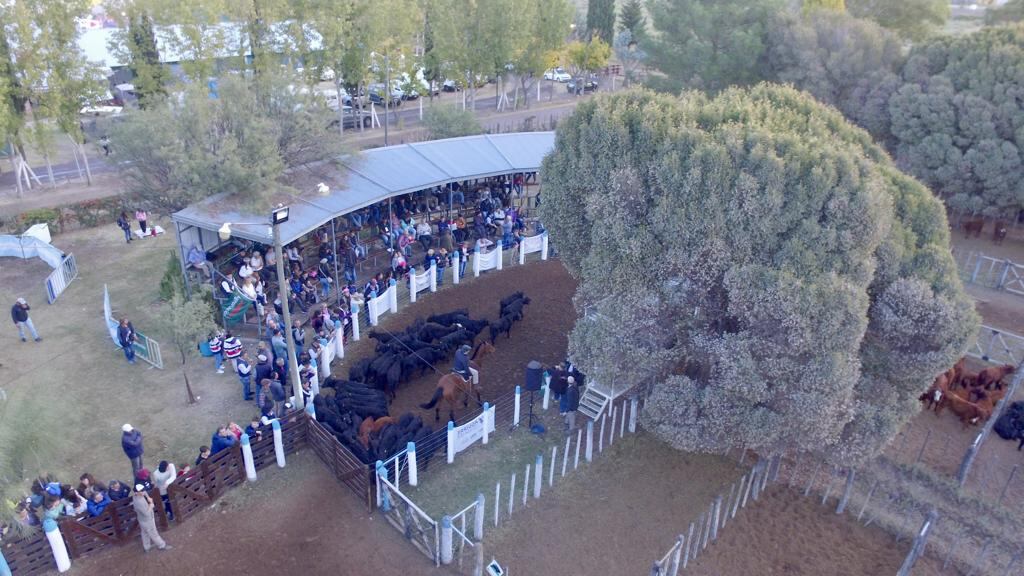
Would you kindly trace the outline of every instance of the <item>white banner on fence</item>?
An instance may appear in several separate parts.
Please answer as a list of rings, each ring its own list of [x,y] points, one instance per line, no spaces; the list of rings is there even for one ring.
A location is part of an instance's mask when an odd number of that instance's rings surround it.
[[[431,292],[436,292],[437,288],[437,284],[436,265],[432,264],[431,267],[420,274],[416,274],[414,269],[411,270],[409,276],[410,302],[416,302],[418,293],[429,288]]]
[[[474,277],[479,276],[482,271],[493,269],[502,270],[502,248],[500,242],[494,244],[494,248],[490,252],[482,253],[483,247],[479,241],[476,250],[473,255],[473,259]]]
[[[398,312],[396,283],[392,285],[380,295],[367,301],[368,312],[371,325],[377,326],[379,316],[389,312],[394,314]]]
[[[524,237],[521,242],[520,246],[519,265],[525,264],[525,256],[530,253],[541,252],[541,260],[547,260],[548,256],[548,235],[545,233],[540,235],[529,237]]]
[[[491,407],[488,411],[482,413],[469,422],[454,429],[453,435],[454,439],[453,445],[456,453],[463,451],[483,437],[484,425],[486,421],[488,433],[494,432],[495,428],[495,421],[494,417],[495,407]]]

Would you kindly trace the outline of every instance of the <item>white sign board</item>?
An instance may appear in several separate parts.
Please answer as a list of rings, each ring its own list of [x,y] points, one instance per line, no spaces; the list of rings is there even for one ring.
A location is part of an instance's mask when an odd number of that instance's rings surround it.
[[[471,421],[454,429],[454,434],[453,444],[455,453],[463,451],[483,437],[485,415],[488,428],[488,433],[493,433],[495,429],[494,418],[495,407],[491,406],[487,412],[482,413]]]

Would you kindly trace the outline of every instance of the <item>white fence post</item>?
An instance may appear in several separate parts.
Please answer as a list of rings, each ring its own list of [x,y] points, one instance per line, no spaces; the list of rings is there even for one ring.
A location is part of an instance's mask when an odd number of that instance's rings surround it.
[[[541,259],[546,261],[548,259],[549,251],[549,245],[548,234],[545,232],[542,237],[542,242]]]
[[[638,399],[634,397],[630,399],[629,433],[636,433],[637,415]]]
[[[275,418],[272,422],[273,435],[275,447],[275,454],[278,467],[284,468],[286,464],[281,425],[279,419]]]
[[[496,265],[496,269],[500,272],[503,268],[503,248],[502,243],[500,240],[496,243],[496,247],[495,249],[497,261]]]
[[[386,292],[388,296],[390,311],[393,314],[397,314],[398,310],[397,289],[397,282],[393,282]]]
[[[243,433],[240,441],[247,481],[255,481],[257,477],[253,459],[249,436]]]
[[[526,239],[524,238],[521,243],[519,249],[519,254],[518,261],[519,265],[525,265],[525,258],[526,250],[525,243]]]
[[[527,463],[523,479],[522,505],[526,507],[529,491],[530,475],[531,465]]]
[[[485,502],[485,498],[482,493],[478,493],[477,500],[477,504],[474,511],[474,538],[478,543],[481,542],[484,536]]]
[[[414,487],[418,485],[418,468],[415,442],[411,441],[407,443],[407,451],[406,449],[408,476],[409,484]]]
[[[454,442],[455,438],[454,427],[454,422],[449,419],[447,427],[447,461],[449,464],[453,463],[455,454],[455,446]]]
[[[442,517],[441,526],[441,544],[440,549],[441,563],[445,565],[451,564],[453,559],[453,530],[451,517],[447,515]]]
[[[496,528],[499,524],[500,506],[501,483],[499,479],[496,484],[495,490],[494,519],[494,525]]]
[[[516,487],[516,472],[513,472],[511,476],[509,495],[508,508],[508,515],[511,516],[514,506],[514,499]]]
[[[357,304],[353,303],[351,311],[352,335],[354,341],[360,341],[359,308]]]
[[[549,407],[550,387],[546,382],[543,388],[543,393],[542,410],[547,411]]]
[[[368,312],[369,321],[371,326],[376,326],[378,322],[377,317],[378,316],[377,309],[376,300],[377,296],[375,296],[371,291],[371,296],[367,299],[366,304]]]
[[[437,291],[437,272],[436,263],[432,263],[429,271],[430,275],[429,280],[429,288],[432,293]]]
[[[409,273],[409,278],[408,283],[409,287],[410,299],[410,303],[415,303],[417,300],[417,288],[418,282],[416,276],[417,276],[415,267],[411,267]]]
[[[712,535],[711,537],[712,541],[717,541],[718,533],[721,510],[723,499],[722,495],[718,495],[714,502],[714,520],[712,526]]]
[[[552,450],[549,467],[549,487],[553,486],[553,482],[555,467],[557,456],[557,444],[556,446],[552,446]]]
[[[481,256],[480,252],[481,248],[479,241],[476,246],[476,249],[473,254],[473,264],[472,262],[474,277],[479,277],[480,273],[481,264],[480,260]]]
[[[538,453],[536,460],[534,472],[535,472],[534,483],[534,499],[539,499],[541,495],[542,482],[543,478],[543,455]]]
[[[565,476],[568,462],[569,451],[571,439],[571,436],[567,436],[565,448],[563,454],[563,461],[562,465],[561,476],[563,477]]]
[[[514,404],[513,427],[517,427],[519,425],[520,421],[521,387],[518,384],[515,389]]]
[[[586,442],[585,459],[588,463],[592,462],[593,454],[593,421],[588,419],[587,424],[587,431]]]
[[[603,452],[603,444],[605,429],[605,422],[607,413],[603,413],[601,417],[600,427],[600,431],[598,437],[598,451],[599,453]]]
[[[483,402],[483,420],[482,443],[487,446],[489,439],[489,426],[490,406],[488,402]]]
[[[610,427],[609,444],[610,446],[613,445],[615,437],[616,422],[617,414],[617,407],[612,403],[612,410]]]
[[[462,256],[460,256],[460,252],[455,252],[452,259],[453,263],[452,267],[453,275],[453,284],[458,285],[460,282],[460,272]]]
[[[70,569],[71,563],[64,540],[63,539],[57,522],[52,519],[48,518],[43,521],[43,527],[57,566],[58,571],[62,573]]]
[[[684,536],[680,534],[677,539],[677,543],[674,551],[671,557],[670,566],[668,572],[668,576],[678,576],[680,565],[680,559],[684,542]]]

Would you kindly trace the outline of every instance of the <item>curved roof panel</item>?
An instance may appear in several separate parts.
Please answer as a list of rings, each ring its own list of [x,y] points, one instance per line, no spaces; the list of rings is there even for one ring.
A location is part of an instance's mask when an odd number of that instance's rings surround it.
[[[299,195],[281,194],[279,200],[290,205],[289,221],[281,226],[282,243],[289,243],[334,218],[391,197],[450,183],[509,173],[538,171],[545,156],[553,149],[554,132],[526,132],[495,135],[480,135],[371,149],[357,155],[341,157],[315,166],[298,168],[289,175],[289,184],[301,191]],[[233,233],[240,237],[264,243],[272,243],[272,236],[268,227],[261,224],[239,224],[267,221],[269,216],[248,212],[220,194],[194,204],[174,214],[172,218],[175,222],[215,231],[225,222],[232,222]],[[326,195],[317,194],[315,185],[320,182],[328,184],[332,190]]]

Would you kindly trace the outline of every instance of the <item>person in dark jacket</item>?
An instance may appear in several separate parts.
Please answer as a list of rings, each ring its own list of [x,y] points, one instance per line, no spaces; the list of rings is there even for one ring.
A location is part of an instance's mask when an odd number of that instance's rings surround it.
[[[126,423],[122,428],[123,432],[122,437],[122,449],[131,462],[134,477],[143,466],[142,458],[144,453],[143,436],[138,430],[134,429],[131,425]]]
[[[130,364],[135,364],[135,355],[134,344],[137,338],[134,328],[130,321],[126,318],[122,318],[119,324],[118,331],[118,340],[126,358]]]
[[[287,397],[284,383],[279,379],[272,379],[270,385],[270,389],[271,397],[274,402],[274,412],[279,417],[283,416],[285,412],[285,404]]]
[[[575,419],[579,404],[579,388],[575,381],[574,377],[570,376],[567,379],[567,386],[565,392],[562,396],[559,405],[561,414],[565,417],[565,430],[568,432],[575,430]]]
[[[122,230],[124,234],[126,239],[126,243],[131,243],[132,239],[131,237],[130,220],[126,212],[122,211],[117,221],[117,226]]]
[[[36,342],[43,340],[38,334],[29,315],[30,306],[24,298],[18,298],[12,308],[11,313],[12,320],[17,327],[22,343],[27,341],[24,330],[27,327],[30,333]]]
[[[130,495],[130,489],[122,482],[118,480],[111,480],[108,485],[107,496],[113,501],[120,500],[126,498]]]
[[[213,435],[211,438],[211,454],[216,454],[225,449],[232,447],[237,443],[237,439],[234,434],[227,426],[221,426]]]

